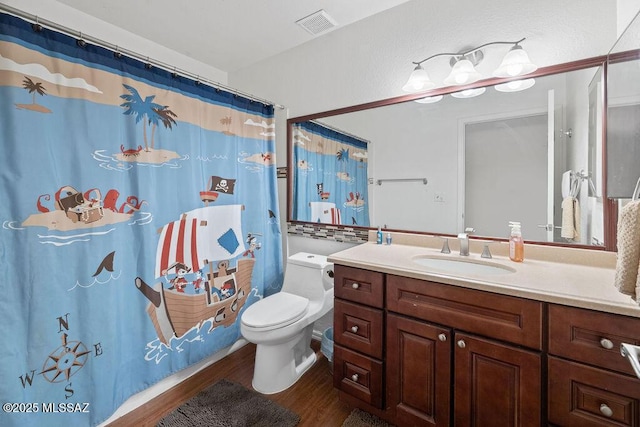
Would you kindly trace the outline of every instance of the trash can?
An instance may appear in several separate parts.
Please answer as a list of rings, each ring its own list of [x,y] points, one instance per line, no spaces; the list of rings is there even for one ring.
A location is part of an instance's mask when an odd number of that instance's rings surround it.
[[[322,354],[326,357],[329,363],[330,371],[333,372],[333,327],[328,327],[330,328],[325,329],[322,336],[321,345],[321,350]]]

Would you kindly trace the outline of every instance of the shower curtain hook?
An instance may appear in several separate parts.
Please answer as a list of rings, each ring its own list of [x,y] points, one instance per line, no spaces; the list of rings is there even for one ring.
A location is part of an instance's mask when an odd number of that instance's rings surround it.
[[[78,46],[83,48],[86,47],[87,43],[86,42],[83,38],[83,36],[82,32],[79,32],[79,37],[76,42]]]
[[[35,23],[31,25],[34,32],[40,32],[44,29],[43,28],[39,23],[39,18],[37,15],[35,18]]]

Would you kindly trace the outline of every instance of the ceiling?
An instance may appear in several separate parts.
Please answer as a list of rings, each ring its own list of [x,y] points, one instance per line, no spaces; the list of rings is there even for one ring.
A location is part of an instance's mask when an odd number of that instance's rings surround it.
[[[404,0],[290,0],[267,1],[263,0],[190,0],[179,2],[171,0],[58,0],[59,2],[194,59],[228,73],[247,67],[264,59],[278,54],[318,37],[408,1]],[[322,9],[336,21],[336,26],[318,35],[313,35],[298,25],[297,21]]]

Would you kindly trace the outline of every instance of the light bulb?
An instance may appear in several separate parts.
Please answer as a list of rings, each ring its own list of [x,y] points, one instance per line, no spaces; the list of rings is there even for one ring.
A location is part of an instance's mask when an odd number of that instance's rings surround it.
[[[435,83],[431,81],[426,70],[425,71],[419,63],[413,71],[405,84],[402,88],[405,92],[417,92],[430,89],[435,87]]]

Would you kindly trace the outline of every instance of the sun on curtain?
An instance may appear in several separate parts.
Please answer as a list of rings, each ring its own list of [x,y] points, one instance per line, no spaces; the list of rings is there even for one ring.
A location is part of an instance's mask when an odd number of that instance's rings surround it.
[[[28,22],[0,13],[0,138],[4,155],[0,156],[0,220],[1,331],[6,343],[0,349],[0,401],[11,403],[0,415],[1,426],[62,426],[95,425],[109,417],[127,398],[162,379],[235,343],[240,336],[239,319],[243,310],[264,295],[278,291],[283,279],[275,162],[273,107],[191,81],[95,46],[79,46],[73,38],[49,30],[35,31]]]
[[[355,137],[320,124],[308,121],[295,124],[293,128],[294,141],[293,156],[293,164],[296,169],[293,182],[294,201],[292,216],[298,220],[319,223],[369,226],[367,162],[367,141]]]

